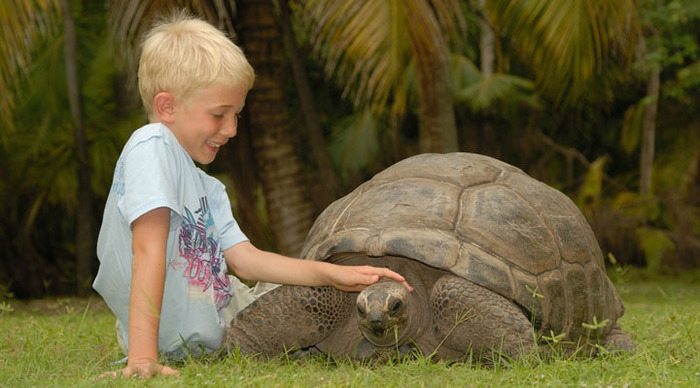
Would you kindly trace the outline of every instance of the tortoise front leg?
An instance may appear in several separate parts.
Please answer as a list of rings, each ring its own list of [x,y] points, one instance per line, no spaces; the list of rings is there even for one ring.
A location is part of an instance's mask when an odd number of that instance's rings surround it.
[[[635,345],[630,335],[622,331],[619,324],[615,324],[610,332],[602,341],[602,346],[607,350],[613,352],[618,351],[622,351],[632,353],[635,349]]]
[[[494,292],[454,275],[445,275],[436,281],[431,294],[431,306],[433,314],[435,339],[440,342],[434,354],[439,358],[462,358],[471,351],[476,358],[488,358],[498,354],[503,354],[510,357],[516,357],[529,353],[534,346],[533,331],[531,323],[517,306],[505,298]]]
[[[227,335],[227,344],[231,347],[238,347],[243,354],[265,355],[273,357],[291,351],[306,348],[317,344],[329,335],[353,312],[352,301],[349,294],[330,287],[285,286],[277,288],[261,296],[254,302],[239,313],[233,320]]]

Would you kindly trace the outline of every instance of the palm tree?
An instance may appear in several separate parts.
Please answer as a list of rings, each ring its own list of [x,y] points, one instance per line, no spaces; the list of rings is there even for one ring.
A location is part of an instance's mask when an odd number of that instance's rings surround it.
[[[570,107],[586,99],[599,98],[610,98],[610,84],[620,77],[623,69],[628,69],[634,59],[639,31],[636,6],[633,0],[610,1],[606,0],[577,0],[567,1],[545,0],[522,1],[498,0],[485,0],[484,7],[492,24],[500,35],[508,40],[517,53],[519,60],[527,65],[535,80],[538,92],[559,106]],[[598,93],[602,90],[594,87],[602,84],[606,93]]]
[[[611,98],[611,84],[620,78],[632,62],[637,31],[636,10],[633,1],[581,0],[563,2],[548,0],[523,1],[483,0],[475,4],[482,19],[482,69],[476,69],[464,55],[452,51],[452,62],[457,66],[451,70],[444,65],[446,42],[466,43],[454,35],[464,35],[464,18],[477,19],[469,13],[470,5],[460,9],[461,2],[420,0],[400,1],[368,1],[352,0],[338,1],[308,0],[298,7],[297,15],[307,29],[317,55],[323,63],[326,75],[344,85],[344,96],[349,97],[359,110],[370,109],[375,118],[389,112],[392,118],[388,120],[394,132],[413,98],[418,100],[421,151],[431,150],[430,144],[440,144],[452,134],[437,140],[430,128],[439,125],[452,131],[451,119],[435,122],[434,118],[452,116],[452,97],[430,92],[456,93],[461,102],[468,102],[475,111],[493,111],[494,102],[513,98],[527,105],[537,104],[532,95],[533,84],[525,79],[501,73],[510,69],[506,66],[496,67],[489,55],[494,53],[501,64],[511,59],[525,65],[528,71],[518,75],[534,78],[534,91],[564,111],[586,101]],[[468,84],[459,83],[456,72],[469,74]],[[506,42],[518,55],[510,55],[498,42]],[[443,109],[441,115],[428,108],[436,103]],[[341,139],[345,144],[351,135],[347,130]],[[430,122],[441,123],[431,127]],[[367,126],[353,125],[355,129]]]
[[[325,137],[323,133],[321,122],[316,106],[310,84],[297,42],[297,38],[292,25],[291,12],[289,6],[289,0],[275,0],[279,13],[279,22],[287,55],[294,78],[295,84],[306,126],[307,141],[311,150],[314,167],[318,172],[318,183],[323,182],[323,185],[317,184],[318,189],[314,190],[318,209],[323,209],[340,195],[340,183],[334,168]]]
[[[271,1],[237,0],[238,17],[237,25],[242,46],[257,73],[255,87],[250,93],[246,101],[249,129],[252,136],[255,155],[265,197],[270,225],[276,240],[278,250],[284,254],[298,255],[302,244],[313,221],[314,213],[307,187],[306,178],[297,151],[299,143],[299,133],[291,129],[290,116],[286,106],[284,90],[284,52],[281,33],[274,15],[274,5]]]
[[[3,24],[2,42],[10,42],[13,37],[20,41],[3,47],[20,47],[3,58],[3,65],[14,63],[17,77],[3,97],[4,103],[10,99],[14,105],[10,116],[4,115],[2,129],[3,178],[6,184],[1,187],[2,206],[11,209],[2,223],[11,233],[0,233],[12,242],[5,247],[13,253],[7,256],[25,262],[25,266],[12,270],[20,295],[36,296],[51,289],[61,292],[83,292],[89,287],[94,259],[94,234],[92,208],[93,189],[100,189],[110,184],[101,168],[100,158],[108,159],[117,152],[110,147],[119,132],[119,115],[102,103],[111,97],[113,76],[108,46],[104,47],[101,20],[104,10],[99,6],[81,6],[81,15],[88,16],[80,23],[74,23],[69,3],[34,1],[14,3],[20,19],[42,21],[37,29],[27,22],[21,34],[13,33],[12,23]],[[88,129],[101,128],[98,122],[109,123],[110,132],[97,133]],[[87,30],[94,34],[76,40],[76,35]],[[92,93],[86,105],[81,102],[84,93]],[[21,16],[30,9],[36,13],[31,16]],[[91,86],[85,87],[77,81],[79,72],[81,81]],[[76,216],[55,216],[67,212]],[[94,176],[89,166],[97,166]],[[0,15],[8,15],[5,10],[0,9]]]
[[[61,12],[63,17],[64,35],[64,55],[68,101],[74,127],[74,150],[77,163],[76,173],[77,177],[76,239],[76,280],[79,294],[85,294],[90,288],[92,277],[92,265],[95,255],[94,250],[95,244],[94,240],[92,202],[91,175],[89,160],[89,153],[84,124],[80,82],[78,78],[77,59],[77,42],[75,25],[71,0],[60,0]]]
[[[31,54],[38,41],[50,35],[57,28],[58,4],[56,0],[36,0],[32,1],[18,0],[10,0],[0,2],[0,57],[0,90],[4,90],[0,103],[0,138],[5,139],[15,127],[12,120],[16,97],[15,93],[5,91],[16,91],[20,80],[27,76],[31,59]]]
[[[21,273],[31,272],[32,265],[24,266],[23,271],[18,270],[16,263],[8,258],[17,258],[19,250],[17,240],[19,230],[24,216],[18,207],[20,196],[14,182],[17,172],[14,168],[11,140],[15,132],[14,112],[16,108],[17,93],[23,80],[28,76],[32,53],[36,48],[37,42],[51,34],[56,28],[55,18],[58,13],[56,1],[31,1],[14,0],[0,2],[0,88],[3,92],[0,98],[0,157],[3,161],[0,165],[0,236],[0,288],[6,293],[5,287],[13,280],[23,282],[29,294],[41,292],[39,281],[30,273],[22,278]]]
[[[450,80],[448,39],[463,36],[464,26],[459,0],[357,0],[335,1],[309,0],[300,5],[297,14],[307,28],[316,53],[325,64],[324,69],[327,76],[336,79],[344,88],[344,95],[350,98],[359,110],[369,109],[375,115],[390,114],[392,123],[398,123],[407,112],[410,98],[411,78],[409,74],[415,68],[420,138],[420,152],[446,152],[457,150],[457,133],[454,115]]]

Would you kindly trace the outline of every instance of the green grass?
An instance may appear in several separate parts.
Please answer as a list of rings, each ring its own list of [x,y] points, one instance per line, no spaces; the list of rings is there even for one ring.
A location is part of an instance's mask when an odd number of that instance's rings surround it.
[[[510,367],[498,366],[490,368],[464,364],[429,363],[424,360],[401,361],[390,365],[365,366],[349,362],[334,363],[318,358],[301,361],[276,360],[263,362],[233,354],[221,359],[193,359],[176,366],[181,372],[180,379],[158,378],[147,381],[124,379],[113,381],[95,379],[100,373],[118,368],[109,364],[121,358],[114,334],[114,319],[99,299],[57,299],[28,302],[10,301],[0,302],[0,387],[57,386],[295,386],[303,387],[370,386],[550,386],[593,387],[700,386],[700,280],[655,280],[618,281],[618,287],[628,310],[621,322],[623,329],[631,333],[639,348],[631,355],[603,355],[595,358],[574,360],[558,359],[546,362],[516,363]]]

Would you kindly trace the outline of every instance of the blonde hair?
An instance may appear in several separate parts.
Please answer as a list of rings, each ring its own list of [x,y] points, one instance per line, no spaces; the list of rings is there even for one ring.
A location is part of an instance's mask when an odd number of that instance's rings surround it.
[[[234,44],[224,33],[205,21],[195,18],[183,11],[178,11],[157,22],[153,28],[147,33],[143,41],[138,71],[138,80],[139,90],[146,113],[150,115],[153,109],[153,100],[156,94],[165,91],[172,93],[175,97],[185,100],[195,90],[215,84],[237,87],[242,85],[250,89],[254,81],[254,70],[245,57],[240,47]]]

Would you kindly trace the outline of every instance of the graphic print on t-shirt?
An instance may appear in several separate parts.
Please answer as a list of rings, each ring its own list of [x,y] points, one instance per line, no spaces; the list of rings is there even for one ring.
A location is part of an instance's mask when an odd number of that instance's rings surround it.
[[[207,197],[201,197],[200,202],[200,208],[193,212],[185,206],[184,213],[184,219],[179,231],[178,246],[180,256],[188,262],[182,275],[188,279],[190,285],[200,288],[203,294],[212,286],[218,311],[227,305],[231,297],[231,291],[230,282],[228,278],[222,251],[217,239],[212,236],[215,232],[214,223],[207,202]]]

